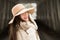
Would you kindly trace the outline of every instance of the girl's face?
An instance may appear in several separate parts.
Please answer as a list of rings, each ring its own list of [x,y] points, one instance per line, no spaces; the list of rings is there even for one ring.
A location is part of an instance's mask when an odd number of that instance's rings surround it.
[[[21,19],[25,21],[28,21],[29,20],[28,13],[29,12],[24,12],[26,13],[20,14]]]

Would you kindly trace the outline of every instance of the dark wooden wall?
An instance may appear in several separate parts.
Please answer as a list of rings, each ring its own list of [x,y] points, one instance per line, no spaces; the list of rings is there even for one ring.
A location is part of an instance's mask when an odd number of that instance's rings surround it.
[[[47,25],[50,26],[48,27],[58,32],[60,32],[60,0],[46,0],[45,2],[45,0],[39,4],[38,7],[38,11],[37,16],[38,14],[37,18],[41,20]]]

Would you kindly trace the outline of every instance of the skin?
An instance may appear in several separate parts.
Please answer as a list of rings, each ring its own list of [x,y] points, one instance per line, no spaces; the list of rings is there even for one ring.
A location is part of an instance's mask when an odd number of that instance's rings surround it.
[[[24,12],[26,13],[20,14],[21,19],[25,21],[29,21],[28,12]]]

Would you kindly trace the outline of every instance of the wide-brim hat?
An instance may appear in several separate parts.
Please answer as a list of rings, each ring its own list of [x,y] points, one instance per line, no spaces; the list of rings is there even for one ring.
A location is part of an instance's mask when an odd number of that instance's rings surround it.
[[[30,13],[30,14],[34,13],[34,7],[27,8],[22,4],[18,4],[14,6],[13,5],[12,12],[13,17],[9,23],[9,24],[13,23],[15,17],[26,12]]]

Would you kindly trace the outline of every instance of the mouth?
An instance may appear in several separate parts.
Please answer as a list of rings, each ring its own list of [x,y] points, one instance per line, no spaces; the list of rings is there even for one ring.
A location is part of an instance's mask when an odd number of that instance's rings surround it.
[[[24,19],[28,19],[26,18],[28,17],[24,18]]]

